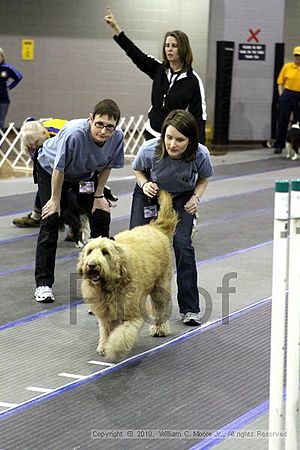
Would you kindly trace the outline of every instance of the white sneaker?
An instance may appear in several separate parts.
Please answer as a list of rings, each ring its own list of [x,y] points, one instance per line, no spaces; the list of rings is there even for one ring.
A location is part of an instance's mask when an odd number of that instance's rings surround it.
[[[183,315],[182,320],[183,323],[189,325],[193,326],[197,326],[201,325],[201,318],[200,313],[188,312],[187,313]]]
[[[40,286],[36,288],[34,296],[35,296],[35,300],[38,302],[47,303],[51,303],[55,301],[55,298],[50,287],[46,286]]]
[[[296,161],[294,160],[299,160],[300,159],[300,155],[299,154],[295,152],[293,156],[292,155],[291,160]]]

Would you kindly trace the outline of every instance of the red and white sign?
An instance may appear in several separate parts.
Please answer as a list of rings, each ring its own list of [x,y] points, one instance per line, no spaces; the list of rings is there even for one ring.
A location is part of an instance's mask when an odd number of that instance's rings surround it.
[[[247,39],[247,42],[250,42],[252,40],[256,41],[258,44],[259,40],[257,36],[258,34],[261,30],[259,28],[254,32],[251,28],[249,29],[250,35]]]

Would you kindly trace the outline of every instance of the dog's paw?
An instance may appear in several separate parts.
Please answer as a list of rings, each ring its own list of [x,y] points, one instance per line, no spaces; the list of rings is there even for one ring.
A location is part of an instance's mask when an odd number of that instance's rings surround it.
[[[116,363],[120,361],[123,356],[126,356],[122,353],[116,352],[114,350],[107,348],[104,356],[106,361],[110,363]]]
[[[100,356],[105,356],[105,347],[104,345],[99,343],[98,347],[97,348],[97,352],[98,352]]]
[[[169,321],[168,323],[168,321],[164,323],[159,325],[150,325],[149,330],[149,335],[153,337],[162,337],[167,336],[171,333]]]

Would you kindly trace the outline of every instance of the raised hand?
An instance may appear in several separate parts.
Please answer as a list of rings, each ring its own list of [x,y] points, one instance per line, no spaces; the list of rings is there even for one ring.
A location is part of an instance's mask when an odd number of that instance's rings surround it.
[[[106,15],[104,16],[104,20],[110,27],[114,32],[117,35],[122,31],[117,22],[114,16],[110,7],[108,5],[107,8]]]

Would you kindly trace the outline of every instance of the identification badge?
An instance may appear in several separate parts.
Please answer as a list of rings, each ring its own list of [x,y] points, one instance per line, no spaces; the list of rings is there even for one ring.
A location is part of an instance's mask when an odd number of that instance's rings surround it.
[[[144,207],[144,218],[156,218],[158,214],[157,209],[157,205],[149,205],[151,206]]]
[[[94,185],[94,181],[80,181],[79,184],[79,193],[86,194],[91,194],[95,192]]]

